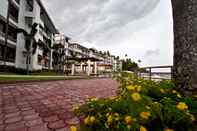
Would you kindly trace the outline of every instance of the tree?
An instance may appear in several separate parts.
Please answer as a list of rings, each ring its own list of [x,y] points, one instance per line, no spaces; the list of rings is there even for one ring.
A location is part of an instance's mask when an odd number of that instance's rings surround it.
[[[110,52],[108,50],[107,52],[107,56],[110,56]]]
[[[52,45],[52,41],[49,39],[47,39],[45,44],[43,46],[43,56],[44,58],[48,56],[49,53],[49,56],[50,60],[51,62],[52,61],[51,52],[53,48]],[[50,61],[49,63],[48,67],[51,68],[51,67]]]
[[[118,56],[115,58],[118,60],[121,58]]]
[[[123,70],[131,71],[135,71],[139,68],[137,63],[134,62],[130,59],[125,59],[127,60],[123,60],[122,67]]]
[[[60,43],[56,44],[54,44],[52,48],[53,50],[53,57],[52,55],[53,59],[53,63],[55,67],[55,68],[57,71],[58,72],[63,72],[64,62],[65,51],[64,50],[64,45],[63,45]]]
[[[174,63],[173,76],[175,81],[176,87],[185,92],[191,92],[197,89],[197,37],[197,27],[196,29],[197,23],[197,0],[172,0],[173,13],[174,25]]]
[[[18,34],[19,33],[22,33],[24,35],[25,41],[26,57],[26,66],[27,74],[29,74],[29,66],[31,63],[31,59],[32,55],[34,55],[37,49],[38,42],[36,42],[35,37],[36,34],[38,30],[37,29],[38,24],[36,23],[34,23],[31,28],[31,30],[29,34],[26,30],[19,28],[21,29],[17,29]]]

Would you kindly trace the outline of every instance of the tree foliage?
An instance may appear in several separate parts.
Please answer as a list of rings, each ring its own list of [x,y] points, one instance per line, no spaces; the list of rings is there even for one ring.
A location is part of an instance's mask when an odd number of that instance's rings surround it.
[[[123,70],[132,71],[134,71],[138,69],[139,67],[137,63],[133,61],[129,58],[130,59],[123,60],[123,67],[122,65]]]

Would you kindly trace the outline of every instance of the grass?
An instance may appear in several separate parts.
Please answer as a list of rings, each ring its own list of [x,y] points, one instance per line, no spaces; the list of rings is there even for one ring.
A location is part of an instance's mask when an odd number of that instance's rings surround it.
[[[38,72],[36,73],[32,73],[29,75],[36,75],[43,76],[41,75],[46,76],[56,76],[61,75],[56,73],[57,72]]]
[[[34,72],[29,74],[35,76],[37,75],[42,76],[60,76],[62,75],[55,72],[48,72],[44,71],[42,72]],[[0,75],[24,75],[22,74],[11,72],[0,72]],[[63,73],[62,76],[64,75]]]
[[[4,77],[0,77],[0,83],[8,83],[21,82],[36,81],[48,81],[63,80],[68,80],[75,79],[79,79],[82,77],[74,77],[76,76],[70,77],[61,77],[63,76],[57,77],[46,77],[48,76],[44,77],[36,77],[32,76],[24,77],[26,76],[22,77],[24,76],[19,77],[15,76],[17,77],[12,77],[6,76]]]

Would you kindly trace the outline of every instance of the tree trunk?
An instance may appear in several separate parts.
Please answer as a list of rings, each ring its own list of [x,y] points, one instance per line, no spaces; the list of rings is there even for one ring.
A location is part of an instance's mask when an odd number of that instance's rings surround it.
[[[176,87],[185,92],[186,93],[190,93],[194,91],[196,91],[197,87],[197,0],[172,0],[173,13],[174,23],[174,67],[173,76],[175,81]]]
[[[27,75],[29,75],[29,68],[30,59],[29,55],[30,57],[29,52],[28,50],[27,54],[26,63],[26,67]]]

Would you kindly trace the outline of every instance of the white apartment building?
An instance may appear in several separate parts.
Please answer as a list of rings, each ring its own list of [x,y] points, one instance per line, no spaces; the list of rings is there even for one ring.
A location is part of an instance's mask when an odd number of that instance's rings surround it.
[[[25,46],[25,42],[24,35],[22,34],[17,34],[17,28],[21,28],[27,31],[28,32],[30,32],[31,28],[31,24],[32,26],[34,22],[38,24],[37,29],[38,31],[35,37],[36,41],[38,42],[38,41],[42,43],[42,46],[37,47],[36,53],[32,56],[29,64],[30,66],[30,70],[52,69],[52,51],[47,52],[44,56],[44,47],[48,45],[50,40],[52,45],[53,44],[55,40],[54,39],[55,34],[59,33],[48,14],[41,1],[42,0],[11,0],[11,3],[9,7],[10,9],[9,27],[8,30],[8,39],[7,50],[6,59],[4,60],[3,57],[5,46],[5,42],[6,22],[8,10],[8,0],[0,0],[0,64],[3,64],[5,60],[6,61],[6,65],[14,66],[17,68],[21,68],[25,69],[26,67],[26,51],[24,47]]]
[[[77,43],[66,42],[66,40],[65,40],[67,37],[63,35],[56,35],[56,39],[55,37],[56,42],[54,43],[60,43],[64,45],[66,45],[65,48],[65,52],[67,59],[68,63],[64,66],[67,67],[64,69],[70,70],[70,71],[73,75],[75,71],[77,73],[88,74],[99,74],[116,71],[120,71],[122,67],[122,61],[121,61],[114,56],[109,55],[111,56],[101,54],[100,52],[93,48],[87,48]],[[73,65],[72,61],[75,60],[72,58],[76,58],[77,60]],[[70,61],[72,62],[69,62]]]

